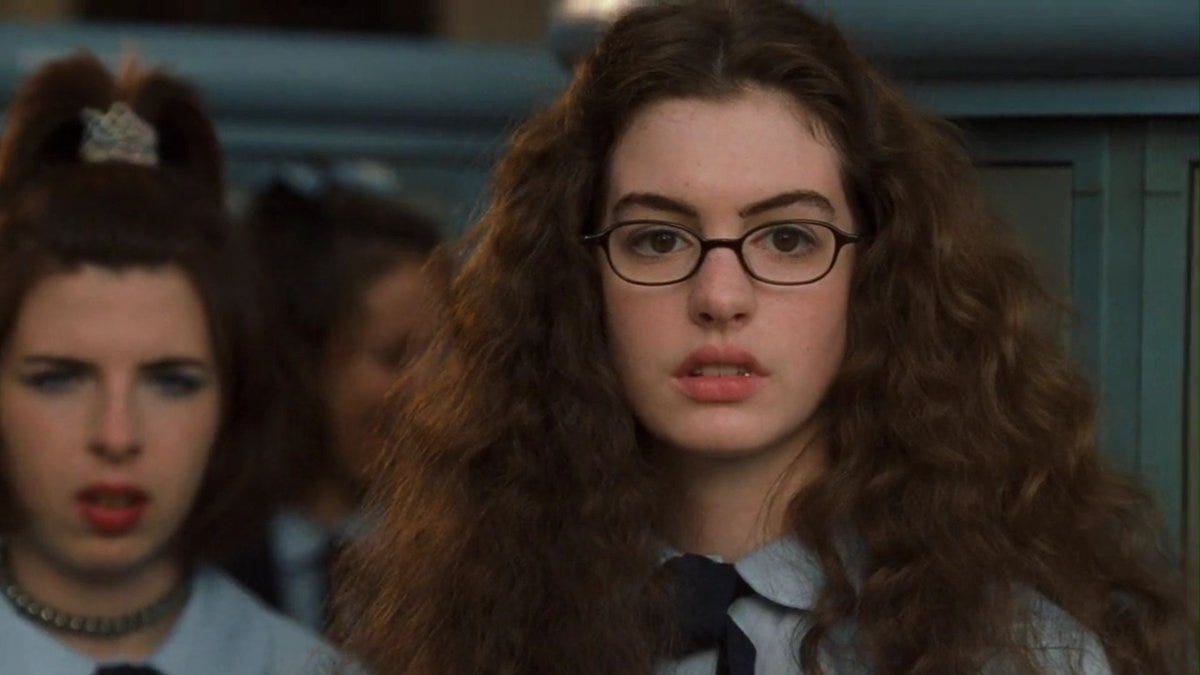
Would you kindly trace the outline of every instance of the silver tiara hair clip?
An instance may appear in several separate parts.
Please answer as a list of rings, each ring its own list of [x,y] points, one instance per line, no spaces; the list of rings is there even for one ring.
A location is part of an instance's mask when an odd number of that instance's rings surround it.
[[[157,131],[144,120],[124,101],[115,101],[105,113],[93,108],[85,108],[80,112],[85,126],[79,153],[82,159],[90,163],[113,161],[120,161],[145,166],[157,166],[159,162],[157,150]]]

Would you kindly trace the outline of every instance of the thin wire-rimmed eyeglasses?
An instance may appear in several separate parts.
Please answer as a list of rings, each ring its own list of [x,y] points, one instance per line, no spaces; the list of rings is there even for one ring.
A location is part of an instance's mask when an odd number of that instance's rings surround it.
[[[829,273],[843,247],[864,240],[865,236],[845,232],[826,222],[813,220],[774,221],[755,227],[736,239],[707,239],[678,224],[660,220],[634,220],[619,222],[598,233],[583,236],[583,241],[603,247],[609,264],[615,274],[629,283],[650,286],[667,285],[684,281],[696,273],[709,251],[719,247],[733,250],[746,274],[757,280],[774,285],[801,285],[817,282]]]

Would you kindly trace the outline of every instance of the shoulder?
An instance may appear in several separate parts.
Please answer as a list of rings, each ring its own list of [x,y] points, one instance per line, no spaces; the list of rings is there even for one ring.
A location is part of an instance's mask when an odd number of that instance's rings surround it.
[[[1028,590],[1020,590],[1016,593],[1025,606],[1024,620],[1018,624],[1018,639],[1028,645],[1039,666],[1049,673],[1078,673],[1082,675],[1113,675],[1102,645],[1096,635],[1084,627],[1062,608],[1041,594]]]
[[[221,663],[224,658],[230,659],[230,666],[223,674],[302,675],[335,672],[342,657],[333,647],[312,631],[273,611],[220,570],[203,566],[196,574],[192,599],[175,635],[162,654],[164,667],[172,662],[193,663],[200,659],[209,664]]]
[[[92,660],[62,644],[48,633],[18,614],[8,602],[0,597],[0,673],[89,673],[95,668]]]
[[[247,626],[254,625],[257,639],[263,641],[268,650],[267,659],[271,666],[270,673],[328,673],[338,660],[338,653],[331,645],[311,630],[276,612],[240,586],[221,571],[211,570],[207,575],[234,614],[245,617]]]

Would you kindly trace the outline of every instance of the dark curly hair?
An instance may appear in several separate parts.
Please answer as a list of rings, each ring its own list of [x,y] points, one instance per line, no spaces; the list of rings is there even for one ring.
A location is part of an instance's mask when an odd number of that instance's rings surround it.
[[[818,556],[825,580],[807,628],[795,641],[796,657],[807,672],[822,673],[817,650],[840,623],[855,623],[861,657],[878,673],[966,673],[1001,655],[1019,671],[1037,672],[1037,657],[1016,632],[1030,610],[1020,588],[1039,592],[1096,635],[1116,673],[1184,673],[1194,657],[1179,561],[1168,551],[1149,497],[1100,459],[1095,446],[1095,401],[1084,378],[1057,341],[1039,330],[1046,312],[1060,309],[1042,290],[1032,268],[989,215],[968,156],[952,126],[916,109],[851,49],[835,25],[781,1],[716,0],[638,8],[617,21],[558,102],[520,127],[497,171],[492,202],[465,245],[463,269],[450,290],[445,326],[423,364],[424,390],[398,413],[392,452],[373,497],[380,531],[352,557],[342,599],[352,651],[381,673],[556,673],[647,673],[663,655],[669,590],[655,580],[655,526],[661,517],[661,475],[621,393],[609,356],[596,260],[579,238],[595,226],[611,149],[634,116],[654,102],[675,98],[728,99],[754,85],[788,94],[820,123],[842,158],[842,181],[856,220],[873,237],[854,262],[844,360],[821,408],[829,468],[788,499],[788,529]],[[852,531],[861,545],[852,575],[835,542]]]
[[[26,294],[44,277],[90,265],[113,269],[177,266],[188,276],[205,308],[221,387],[222,410],[218,437],[195,503],[175,541],[183,561],[220,558],[256,532],[259,520],[284,474],[274,439],[285,422],[275,394],[282,385],[279,366],[264,343],[266,334],[254,288],[248,247],[223,208],[222,157],[213,128],[193,87],[160,71],[128,67],[115,79],[95,56],[81,53],[45,64],[24,83],[14,99],[0,146],[0,340],[8,340]],[[78,156],[84,128],[80,112],[86,108],[106,110],[116,101],[123,101],[158,132],[158,166],[147,166],[121,161],[85,162]],[[20,525],[10,493],[0,511],[8,530]]]

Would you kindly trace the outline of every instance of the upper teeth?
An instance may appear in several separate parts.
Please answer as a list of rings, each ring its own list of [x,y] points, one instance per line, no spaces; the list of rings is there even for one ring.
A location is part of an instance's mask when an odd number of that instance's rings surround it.
[[[718,377],[733,376],[749,376],[750,372],[746,368],[734,365],[704,365],[692,370],[691,375],[696,376]]]
[[[110,508],[121,508],[131,506],[134,502],[133,496],[126,494],[120,494],[103,493],[91,495],[90,501],[100,506]]]

